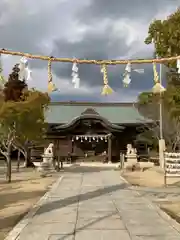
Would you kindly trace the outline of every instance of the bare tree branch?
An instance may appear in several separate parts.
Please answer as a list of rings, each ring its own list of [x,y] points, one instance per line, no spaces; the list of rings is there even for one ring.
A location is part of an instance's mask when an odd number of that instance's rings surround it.
[[[168,110],[164,108],[163,111],[163,119],[162,123],[163,133],[163,137],[165,140],[166,144],[170,149],[175,150],[180,144],[180,122],[178,118],[172,118]],[[157,120],[155,120],[151,123],[147,123],[143,121],[141,121],[143,126],[142,129],[141,133],[142,135],[146,133],[147,131],[151,132],[152,136],[153,137],[157,139],[157,142],[160,138],[160,131],[159,122],[156,117],[153,117]],[[153,115],[153,112],[151,108],[151,112]],[[151,114],[151,118],[152,120],[152,116]],[[149,107],[148,105],[147,110]],[[150,112],[148,109],[147,112],[149,111]]]

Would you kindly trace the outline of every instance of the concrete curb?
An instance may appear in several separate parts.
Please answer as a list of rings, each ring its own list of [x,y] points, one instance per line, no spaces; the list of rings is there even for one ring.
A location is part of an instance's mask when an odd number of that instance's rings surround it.
[[[165,220],[179,233],[180,233],[180,225],[177,221],[172,218],[157,205],[151,202],[152,207],[156,210],[161,217]]]
[[[121,176],[119,177],[126,183],[133,188],[136,193],[143,198],[148,202],[149,206],[156,210],[160,217],[162,218],[170,225],[179,233],[180,233],[180,225],[177,221],[173,219],[165,212],[156,204],[152,202],[152,201],[145,197],[142,197],[138,191],[138,190],[133,187],[126,179]]]
[[[40,199],[24,217],[9,233],[5,239],[6,240],[18,240],[18,236],[19,236],[21,231],[25,228],[36,213],[42,205],[47,198],[48,198],[51,193],[51,192],[55,191],[55,190],[58,186],[62,180],[63,178],[63,176],[62,175],[59,179],[54,182],[50,188]]]

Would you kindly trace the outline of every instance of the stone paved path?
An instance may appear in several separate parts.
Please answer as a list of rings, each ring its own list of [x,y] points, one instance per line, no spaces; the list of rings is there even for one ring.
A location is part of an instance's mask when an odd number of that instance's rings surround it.
[[[108,169],[94,169],[94,171],[86,171],[81,167],[77,167],[77,171],[65,173],[60,183],[57,187],[45,201],[33,218],[22,231],[18,240],[110,240],[108,239],[117,240],[180,240],[180,234],[161,217],[156,210],[149,204],[147,200],[138,195],[134,190],[128,189],[128,185],[121,179],[118,172]]]
[[[137,187],[132,186],[131,188],[134,189],[136,189],[142,197],[147,197],[148,199],[155,200],[159,199],[160,200],[171,200],[180,201],[180,188],[178,187],[171,187],[169,186],[165,188],[166,187],[150,188],[137,186]]]

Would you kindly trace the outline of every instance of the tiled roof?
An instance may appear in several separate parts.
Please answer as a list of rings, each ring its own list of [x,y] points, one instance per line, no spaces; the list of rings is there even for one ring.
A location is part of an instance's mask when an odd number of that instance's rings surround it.
[[[99,103],[80,103],[73,102],[66,103],[68,102],[64,103],[51,103],[45,115],[46,117],[46,122],[53,124],[53,123],[60,124],[66,124],[71,122],[75,118],[80,116],[86,109],[93,108],[98,114],[104,118],[106,118],[109,122],[117,124],[136,123],[140,123],[144,121],[149,121],[140,115],[138,111],[134,106],[132,103],[123,104],[117,103]]]

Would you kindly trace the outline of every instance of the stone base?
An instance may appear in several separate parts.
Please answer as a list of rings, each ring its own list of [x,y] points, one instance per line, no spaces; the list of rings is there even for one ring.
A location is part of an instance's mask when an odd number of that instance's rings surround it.
[[[130,172],[137,171],[141,171],[141,168],[139,163],[135,163],[137,164],[130,164],[126,165],[126,169],[125,167],[126,171],[132,171]]]
[[[128,166],[129,165],[133,165],[137,163],[137,154],[127,154],[126,156]]]
[[[38,170],[41,174],[42,177],[48,176],[46,175],[49,174],[52,170],[52,164],[50,164],[46,162],[42,162],[39,167]]]
[[[127,159],[127,164],[131,164],[129,165],[136,164],[137,163],[137,159]]]

